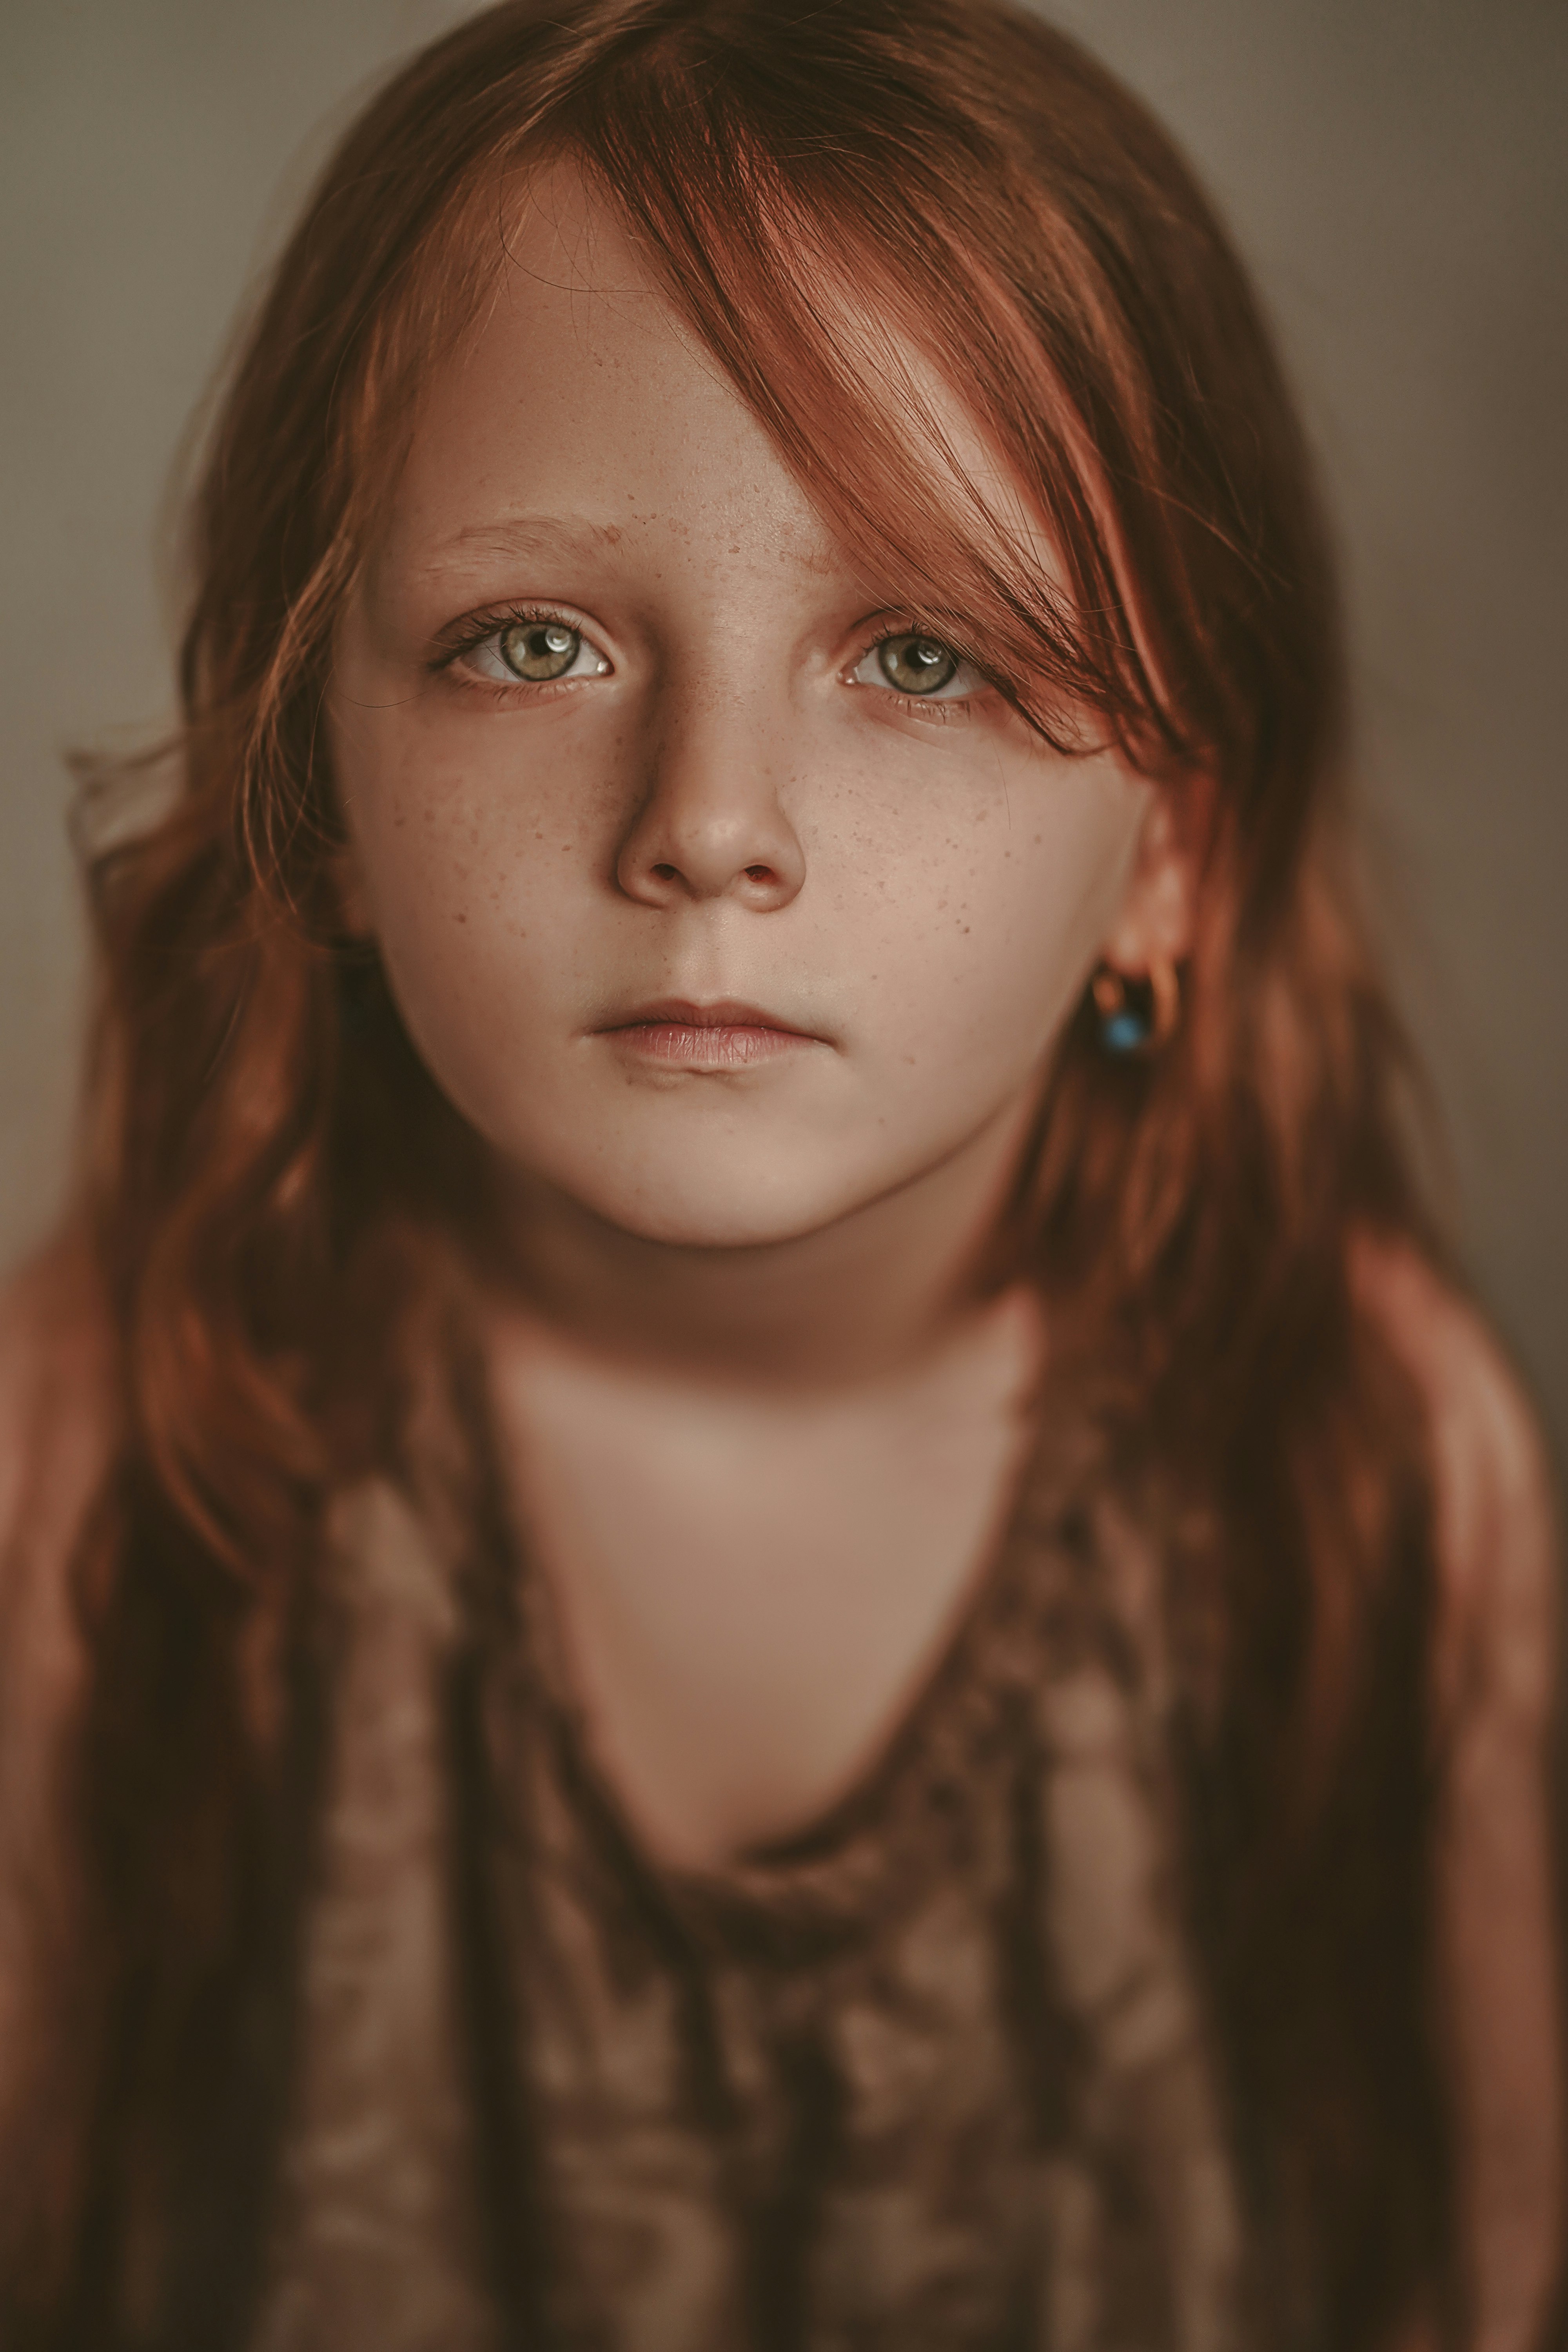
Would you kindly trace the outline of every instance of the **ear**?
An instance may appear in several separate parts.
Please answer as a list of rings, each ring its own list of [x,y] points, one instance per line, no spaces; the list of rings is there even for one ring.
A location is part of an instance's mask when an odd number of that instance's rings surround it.
[[[1155,783],[1142,825],[1133,864],[1120,911],[1104,941],[1104,961],[1129,976],[1145,975],[1155,964],[1177,965],[1189,952],[1214,795],[1208,778],[1188,776],[1175,783]]]

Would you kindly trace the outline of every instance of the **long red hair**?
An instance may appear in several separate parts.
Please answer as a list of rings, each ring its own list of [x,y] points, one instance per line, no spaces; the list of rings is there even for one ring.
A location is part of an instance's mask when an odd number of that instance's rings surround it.
[[[260,2265],[325,1693],[311,1586],[327,1496],[365,1459],[397,1460],[404,1375],[435,1257],[484,1234],[482,1157],[408,1046],[373,959],[341,938],[332,861],[342,838],[320,719],[336,618],[429,374],[483,305],[522,173],[546,151],[574,152],[843,541],[900,577],[923,627],[984,652],[1004,693],[1064,747],[1107,730],[1172,792],[1204,791],[1208,843],[1180,1034],[1158,1060],[1107,1057],[1087,1003],[1061,1046],[1002,1245],[1093,1349],[1113,1358],[1173,1507],[1173,1609],[1188,1675],[1177,1730],[1188,1797],[1192,1927],[1206,1968],[1256,2238],[1285,2339],[1351,2352],[1448,2295],[1447,2141],[1431,2049],[1429,1622],[1435,1591],[1429,1480],[1414,1403],[1352,1299],[1357,1236],[1426,1236],[1399,1131],[1405,1056],[1351,904],[1343,805],[1344,690],[1331,562],[1300,432],[1247,279],[1189,172],[1140,106],[1068,38],[993,0],[845,0],[798,14],[763,0],[501,0],[404,68],[347,135],[284,256],[237,362],[195,496],[174,792],[163,814],[94,849],[88,864],[100,956],[84,1210],[115,1374],[113,1458],[77,1561],[89,1670],[66,1785],[75,1927],[47,2002],[47,2094],[7,2152],[0,2302],[11,2344],[209,2347],[242,2343]],[[1066,585],[1052,583],[953,469],[910,463],[931,420],[896,356],[905,339],[933,361],[1047,522]]]

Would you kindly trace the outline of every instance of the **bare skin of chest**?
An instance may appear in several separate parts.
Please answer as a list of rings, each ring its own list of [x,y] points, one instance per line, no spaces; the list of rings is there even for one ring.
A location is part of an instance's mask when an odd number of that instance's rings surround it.
[[[792,1394],[682,1384],[567,1351],[537,1333],[513,1333],[501,1351],[498,1394],[518,1514],[550,1591],[572,1679],[599,1765],[648,1848],[675,1866],[709,1866],[808,1822],[847,1789],[874,1758],[932,1667],[994,1550],[1019,1465],[1033,1333],[1015,1305],[993,1309],[913,1373],[836,1391]]]

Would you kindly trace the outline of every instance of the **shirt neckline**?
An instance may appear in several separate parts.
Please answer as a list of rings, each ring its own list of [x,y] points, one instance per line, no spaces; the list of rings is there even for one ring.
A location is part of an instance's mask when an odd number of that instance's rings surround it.
[[[927,1666],[844,1788],[797,1822],[714,1863],[685,1863],[662,1857],[645,1836],[600,1756],[567,1664],[558,1608],[531,1545],[502,1464],[489,1377],[482,1382],[480,1445],[489,1496],[489,1540],[500,1547],[504,1580],[514,1597],[521,1696],[541,1710],[554,1753],[556,1775],[604,1847],[647,1888],[689,1916],[714,1920],[768,1912],[840,1925],[877,1906],[916,1848],[929,1860],[930,1815],[950,1805],[952,1786],[992,1733],[1007,1674],[993,1672],[990,1653],[1002,1646],[1043,1546],[1058,1538],[1101,1470],[1106,1457],[1103,1423],[1081,1389],[1047,1373],[1026,1411],[1030,1423],[983,1563],[959,1601]]]

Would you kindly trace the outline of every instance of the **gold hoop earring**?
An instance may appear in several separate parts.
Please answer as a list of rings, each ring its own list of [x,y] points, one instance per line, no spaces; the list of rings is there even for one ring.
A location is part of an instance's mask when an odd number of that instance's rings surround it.
[[[1100,1042],[1105,1051],[1115,1055],[1151,1055],[1162,1049],[1174,1034],[1181,1017],[1181,986],[1174,964],[1168,959],[1155,958],[1143,976],[1127,976],[1107,963],[1100,966],[1091,980],[1091,994],[1100,1024]],[[1130,979],[1144,1002],[1136,1002],[1130,989]]]

